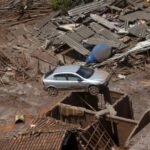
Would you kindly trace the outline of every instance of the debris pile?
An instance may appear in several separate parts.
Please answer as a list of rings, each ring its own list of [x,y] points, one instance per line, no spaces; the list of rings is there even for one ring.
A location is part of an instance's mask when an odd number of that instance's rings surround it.
[[[0,3],[0,14],[1,18],[0,23],[1,24],[9,26],[25,22],[34,20],[40,17],[44,16],[48,13],[50,12],[50,8],[47,0],[2,0]]]
[[[9,84],[9,81],[17,80],[20,81],[25,81],[28,79],[37,78],[39,74],[42,74],[54,68],[59,62],[58,62],[56,57],[51,54],[47,51],[43,51],[43,49],[37,39],[31,36],[30,25],[26,26],[22,25],[17,25],[19,26],[12,27],[8,29],[3,28],[4,34],[5,34],[5,38],[3,39],[4,36],[2,31],[1,38],[0,60],[0,84]]]
[[[92,53],[90,53],[95,46],[102,44],[106,45],[111,48],[111,52],[106,58],[106,51],[103,51],[99,61],[98,60],[89,64],[93,68],[101,67],[105,66],[107,70],[110,68],[116,71],[117,70],[122,69],[122,66],[136,68],[144,70],[145,68],[145,64],[149,63],[150,34],[149,22],[150,20],[150,2],[135,0],[137,1],[128,0],[124,1],[108,0],[107,1],[99,0],[100,1],[95,1],[78,6],[68,11],[68,15],[64,16],[60,16],[60,12],[52,12],[46,17],[31,31],[40,41],[39,45],[42,45],[41,49],[50,50],[49,53],[55,52],[57,56],[53,58],[57,58],[61,64],[70,63],[82,63],[86,61],[86,58]],[[40,11],[47,8],[49,10],[46,12],[50,12],[47,0],[44,1],[33,1],[31,10],[29,6],[29,10],[31,13],[38,10],[40,15],[41,13]],[[16,2],[14,1],[9,1],[1,2],[1,13],[4,13],[5,10],[11,9],[11,11],[16,11],[16,8],[11,6]],[[6,16],[5,19],[1,19],[1,24],[6,23],[11,26],[20,23],[16,18],[11,17],[10,21]],[[35,59],[50,64],[48,57],[44,59],[42,58],[47,56],[47,51],[43,52],[45,56],[37,57],[34,50],[31,61]],[[21,65],[19,61],[20,68],[28,68],[28,66],[23,66],[27,63],[23,62]],[[23,26],[24,30],[17,29],[19,34],[25,30],[27,30]],[[45,73],[43,66],[40,72]],[[28,40],[24,37],[21,37],[21,40]],[[21,21],[28,21],[28,19],[21,19]],[[39,55],[42,51],[35,51]],[[16,49],[20,49],[19,46],[15,46]],[[24,36],[24,32],[20,34]],[[122,74],[126,75],[126,71]],[[34,14],[38,14],[37,12]]]
[[[108,66],[112,68],[120,67],[120,65],[129,66],[145,69],[143,67],[147,62],[148,64],[148,60],[150,45],[150,28],[149,24],[150,20],[150,3],[143,1],[136,0],[136,1],[129,0],[123,1],[115,1],[117,0],[109,1],[110,0],[105,1],[99,0],[84,5],[78,6],[68,11],[68,15],[64,16],[59,16],[58,12],[51,16],[47,16],[35,29],[35,34],[43,44],[45,49],[49,49],[55,51],[58,55],[62,55],[63,57],[70,56],[70,50],[77,55],[73,55],[73,58],[80,61],[85,61],[85,59],[95,45],[101,44],[105,44],[112,48],[112,52],[110,57],[105,60],[101,62],[97,62],[91,65],[95,68],[103,66]],[[79,56],[76,58],[75,56]]]
[[[15,2],[20,3],[18,0],[5,0],[0,2],[0,14],[1,18],[0,23],[0,79],[1,93],[0,97],[1,105],[0,109],[2,114],[0,118],[0,123],[7,129],[3,132],[1,138],[12,122],[12,118],[9,120],[13,115],[13,126],[18,129],[11,136],[17,134],[21,122],[24,127],[30,124],[30,128],[14,139],[0,140],[2,149],[10,149],[13,144],[15,150],[19,147],[26,150],[26,146],[30,149],[35,149],[42,148],[39,146],[43,141],[42,150],[53,147],[59,149],[63,144],[64,148],[68,143],[71,148],[72,143],[77,146],[76,141],[82,149],[113,149],[116,144],[122,147],[130,141],[130,139],[149,123],[150,117],[149,109],[139,121],[134,120],[132,104],[128,96],[120,93],[108,91],[103,94],[93,97],[89,94],[84,92],[80,93],[73,92],[72,97],[68,96],[62,103],[62,98],[70,92],[63,93],[56,98],[51,97],[42,89],[41,82],[34,82],[43,74],[57,66],[63,64],[83,64],[93,68],[97,68],[102,67],[111,71],[116,74],[117,79],[126,79],[126,75],[130,74],[137,69],[144,70],[150,70],[150,51],[150,4],[148,1],[136,0],[95,0],[89,3],[83,4],[68,11],[67,15],[62,16],[59,11],[51,12],[47,0],[31,0],[30,6],[23,0],[23,10],[19,10]],[[137,106],[136,110],[141,116],[141,110],[146,110],[149,106],[149,102],[145,101],[149,92],[149,74],[145,71],[143,77],[138,70],[139,76],[130,78],[127,82],[121,81],[124,88],[120,88],[119,84],[114,83],[117,90],[132,91]],[[78,134],[76,139],[67,132],[76,126],[83,128],[78,128]],[[106,105],[106,98],[112,96],[113,105]],[[37,115],[43,116],[32,122],[29,122]],[[33,20],[39,18],[35,27]],[[43,19],[40,19],[48,13],[51,13]],[[17,84],[7,85],[14,81]],[[20,24],[31,21],[30,24]],[[127,132],[123,133],[125,128]],[[139,106],[143,103],[143,107]],[[73,135],[77,133],[73,131]],[[140,100],[137,100],[138,95]]]

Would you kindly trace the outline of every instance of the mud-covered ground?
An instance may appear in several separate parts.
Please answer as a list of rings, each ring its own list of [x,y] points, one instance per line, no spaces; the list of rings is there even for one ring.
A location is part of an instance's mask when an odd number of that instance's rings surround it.
[[[65,97],[66,94],[64,92],[60,92],[58,97],[53,98],[48,95],[46,91],[43,90],[43,86],[41,85],[39,80],[39,82],[31,82],[23,84],[21,83],[13,83],[10,85],[6,85],[5,87],[1,86],[0,89],[0,132],[1,132],[0,136],[1,138],[8,137],[12,136],[19,132],[22,132],[22,130],[30,126],[31,123],[34,118],[41,116],[49,110]],[[15,124],[15,116],[17,115],[24,115],[25,119],[25,123]]]

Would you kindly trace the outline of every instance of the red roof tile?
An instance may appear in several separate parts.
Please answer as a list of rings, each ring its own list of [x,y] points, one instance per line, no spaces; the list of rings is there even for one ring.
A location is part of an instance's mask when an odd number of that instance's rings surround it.
[[[35,128],[31,128],[26,131],[28,132],[23,133],[20,135],[14,138],[6,140],[1,140],[0,143],[1,146],[1,150],[49,150],[54,149],[52,150],[57,150],[61,149],[61,146],[68,131],[68,130],[76,127],[75,125],[67,124],[57,120],[53,119],[49,117],[45,117],[43,118],[39,118],[34,121]]]

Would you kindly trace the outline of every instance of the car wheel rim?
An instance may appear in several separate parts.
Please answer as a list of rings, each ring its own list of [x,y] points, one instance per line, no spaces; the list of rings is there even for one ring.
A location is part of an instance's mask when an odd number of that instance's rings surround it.
[[[49,95],[54,96],[56,96],[58,92],[57,91],[55,88],[50,88],[48,89]]]
[[[89,89],[90,94],[93,95],[97,95],[99,93],[99,89],[97,87],[93,86],[92,85]]]

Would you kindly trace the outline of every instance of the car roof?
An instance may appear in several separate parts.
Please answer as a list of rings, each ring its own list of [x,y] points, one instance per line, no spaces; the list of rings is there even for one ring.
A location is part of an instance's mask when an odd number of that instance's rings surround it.
[[[56,68],[54,72],[55,73],[76,73],[80,67],[80,65],[63,65],[65,66],[60,66],[56,67]]]

